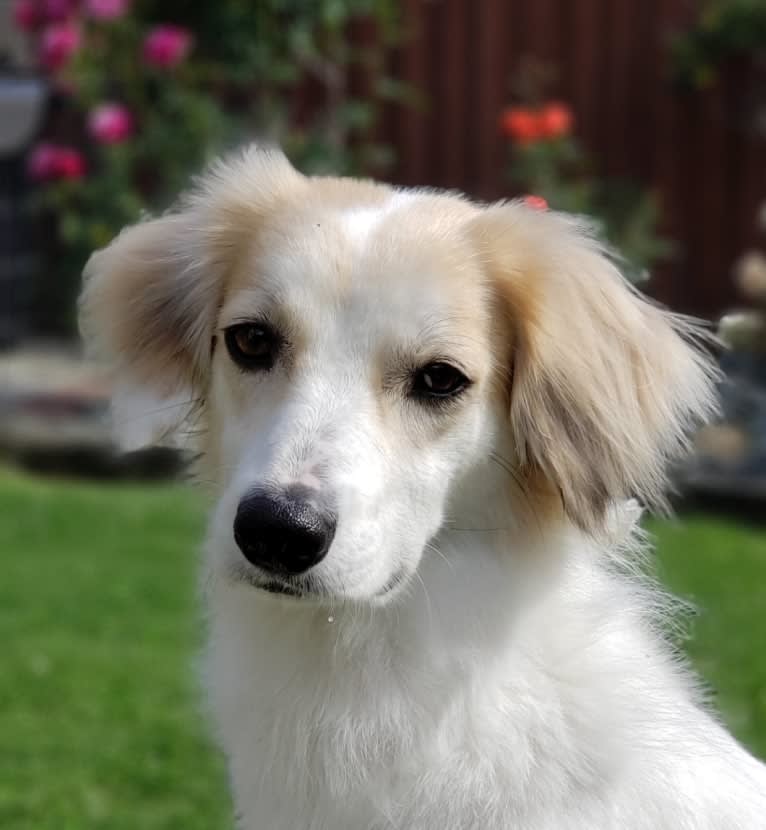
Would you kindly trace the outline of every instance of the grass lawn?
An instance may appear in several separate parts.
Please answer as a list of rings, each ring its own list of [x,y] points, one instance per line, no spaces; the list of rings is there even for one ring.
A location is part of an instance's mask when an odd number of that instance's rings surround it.
[[[0,550],[3,554],[0,587],[0,638],[4,646],[0,688],[0,827],[18,830],[107,830],[220,830],[231,827],[222,763],[207,741],[193,670],[193,657],[199,641],[194,580],[195,552],[203,524],[198,499],[185,489],[169,486],[100,485],[40,480],[0,470]],[[653,525],[661,552],[661,573],[673,590],[693,599],[704,611],[695,619],[689,651],[711,686],[730,726],[756,752],[766,758],[766,532],[704,517]]]

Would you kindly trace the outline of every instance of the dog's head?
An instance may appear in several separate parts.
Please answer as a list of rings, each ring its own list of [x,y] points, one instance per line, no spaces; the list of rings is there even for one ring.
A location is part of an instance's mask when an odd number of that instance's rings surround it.
[[[212,525],[218,571],[275,592],[363,600],[389,596],[414,573],[433,536],[481,525],[525,528],[567,521],[596,536],[603,530],[610,505],[633,495],[653,503],[661,500],[666,465],[683,447],[688,426],[710,409],[710,373],[685,321],[656,309],[628,287],[595,241],[572,219],[513,203],[481,207],[454,196],[396,189],[361,181],[303,177],[277,152],[252,149],[214,168],[172,214],[131,227],[89,261],[83,300],[83,330],[111,357],[122,393],[117,404],[117,426],[135,401],[152,400],[161,420],[194,409],[206,478],[215,482],[219,501]]]

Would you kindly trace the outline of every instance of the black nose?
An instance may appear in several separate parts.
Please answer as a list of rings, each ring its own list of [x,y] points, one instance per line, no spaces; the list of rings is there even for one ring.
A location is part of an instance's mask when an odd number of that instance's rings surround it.
[[[318,564],[325,556],[334,537],[337,519],[330,514],[321,512],[304,499],[291,497],[287,495],[274,495],[256,492],[240,501],[234,523],[234,537],[243,554],[250,562],[266,571],[284,574],[299,574]]]

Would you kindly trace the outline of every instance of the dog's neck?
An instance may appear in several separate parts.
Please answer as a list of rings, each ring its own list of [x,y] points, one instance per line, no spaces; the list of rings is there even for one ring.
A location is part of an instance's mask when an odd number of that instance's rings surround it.
[[[621,743],[637,721],[653,722],[640,709],[655,698],[635,669],[636,654],[653,662],[652,683],[679,683],[679,677],[647,626],[638,587],[614,577],[599,562],[599,553],[575,533],[554,538],[540,548],[508,551],[514,540],[479,532],[470,540],[447,533],[433,541],[439,552],[427,556],[410,591],[381,607],[311,605],[254,594],[252,587],[221,584],[212,588],[211,687],[237,788],[262,804],[274,788],[295,793],[320,779],[332,803],[368,795],[393,768],[403,778],[427,762],[422,753],[455,752],[501,770],[523,800],[529,769],[514,769],[513,757],[532,758],[551,774],[551,797],[590,782],[569,780],[572,770],[588,770],[597,780],[608,779]],[[568,756],[587,747],[598,753],[586,761]],[[582,741],[576,730],[598,731],[597,740]],[[254,770],[253,756],[262,754],[270,764]],[[535,568],[523,568],[525,556],[535,557]],[[578,682],[584,672],[599,689]],[[609,622],[619,616],[621,623],[615,635]],[[540,557],[547,557],[548,568],[540,567]]]
[[[532,758],[551,773],[550,796],[590,783],[572,780],[569,770],[589,770],[594,779],[608,777],[625,729],[640,715],[639,691],[619,686],[636,674],[623,663],[638,651],[662,660],[637,617],[632,643],[612,642],[607,623],[615,614],[632,614],[624,593],[596,562],[597,553],[558,537],[545,549],[508,552],[512,540],[478,532],[470,542],[447,534],[433,541],[441,553],[427,556],[410,591],[392,603],[378,608],[343,605],[322,607],[257,595],[247,586],[221,585],[212,592],[211,686],[237,789],[262,806],[274,789],[298,794],[318,779],[333,804],[369,797],[390,769],[405,778],[427,762],[422,753],[454,751],[501,770],[523,800],[529,769],[513,769],[513,757]],[[538,557],[530,573],[541,573],[539,556],[549,556],[548,576],[533,584],[520,565],[525,555]],[[589,676],[605,688],[598,695],[578,682],[587,661]],[[567,746],[597,747],[597,758],[569,757]],[[581,741],[575,732],[583,728],[600,733],[597,740]],[[270,764],[255,770],[253,756],[262,753]]]

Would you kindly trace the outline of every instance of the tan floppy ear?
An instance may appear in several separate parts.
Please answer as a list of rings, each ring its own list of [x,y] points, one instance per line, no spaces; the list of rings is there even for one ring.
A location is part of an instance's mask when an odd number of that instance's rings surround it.
[[[133,448],[157,439],[183,421],[197,399],[204,394],[215,323],[227,276],[248,236],[257,225],[257,220],[286,189],[300,185],[303,179],[280,152],[251,147],[236,156],[215,164],[169,214],[128,227],[107,247],[93,254],[86,266],[80,308],[80,328],[90,351],[111,364],[115,382],[114,408],[117,431],[126,445]]]
[[[713,385],[716,372],[701,346],[706,337],[690,320],[658,309],[629,286],[587,228],[573,218],[551,212],[539,212],[515,202],[488,207],[472,227],[513,332],[510,426],[521,465],[540,470],[561,493],[567,513],[583,530],[601,533],[610,504],[633,496],[649,506],[664,506],[668,465],[686,449],[690,429],[715,411]]]

